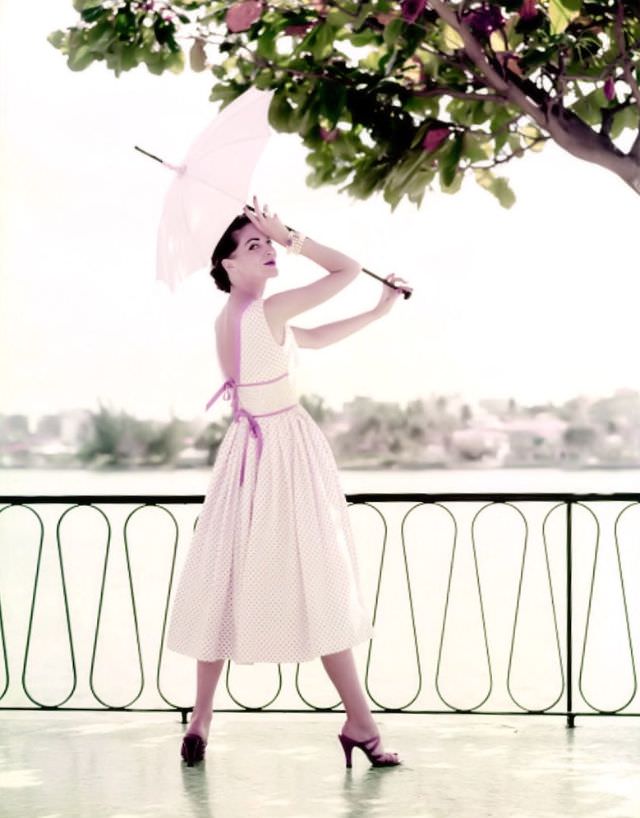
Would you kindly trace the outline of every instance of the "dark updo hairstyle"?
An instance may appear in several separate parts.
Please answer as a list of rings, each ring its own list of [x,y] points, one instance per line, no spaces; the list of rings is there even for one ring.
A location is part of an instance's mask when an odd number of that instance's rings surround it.
[[[227,259],[236,249],[238,245],[234,233],[246,225],[252,222],[246,215],[242,214],[235,217],[226,229],[217,244],[211,256],[211,265],[210,273],[219,289],[230,294],[231,288],[231,283],[227,272],[222,264],[222,260]]]

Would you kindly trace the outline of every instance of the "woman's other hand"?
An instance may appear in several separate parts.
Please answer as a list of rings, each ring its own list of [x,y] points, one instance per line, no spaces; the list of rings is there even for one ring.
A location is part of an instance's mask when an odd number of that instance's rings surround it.
[[[270,214],[268,205],[265,204],[261,209],[256,196],[253,196],[253,212],[248,205],[244,206],[243,212],[257,228],[263,232],[268,237],[286,247],[289,236],[289,231],[282,223],[276,214]]]
[[[402,294],[403,290],[412,291],[412,288],[407,284],[405,280],[392,273],[386,277],[386,281],[389,281],[394,284],[394,288],[383,283],[381,296],[379,301],[375,308],[376,312],[381,315],[386,314],[391,308],[396,301]]]

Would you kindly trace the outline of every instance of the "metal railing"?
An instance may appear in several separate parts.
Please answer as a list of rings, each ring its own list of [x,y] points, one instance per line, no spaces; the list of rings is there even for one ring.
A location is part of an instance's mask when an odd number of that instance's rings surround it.
[[[552,493],[373,493],[345,495],[360,555],[367,556],[362,578],[372,600],[372,624],[379,629],[366,645],[365,688],[378,712],[425,714],[558,715],[572,728],[578,715],[640,715],[634,648],[640,634],[639,493],[576,494]],[[188,539],[193,529],[179,520],[169,507],[190,508],[202,504],[204,495],[0,495],[0,637],[3,665],[0,669],[0,710],[103,710],[145,712],[180,711],[184,723],[191,707],[172,702],[161,685],[165,635],[180,535]],[[110,704],[95,690],[95,668],[111,548],[112,526],[101,505],[112,509],[134,505],[122,524],[123,545],[140,677],[137,694],[123,705]],[[104,522],[106,536],[88,681],[92,696],[100,706],[74,706],[72,701],[78,682],[70,597],[65,568],[63,529],[84,508]],[[145,683],[143,653],[129,531],[136,518],[151,508],[169,527],[153,534],[154,542],[173,542],[156,666],[155,691],[166,707],[133,707],[150,686]],[[57,569],[63,602],[73,683],[65,698],[49,704],[36,700],[26,679],[35,662],[41,678],[58,679],[62,663],[38,663],[30,656],[37,602],[45,595],[40,573],[47,527],[36,506],[55,511]],[[233,688],[231,678],[238,666],[226,661],[225,692],[236,707],[214,709],[223,712],[341,712],[340,701],[332,705],[315,704],[302,683],[302,665],[296,664],[295,691],[307,708],[272,706],[282,693],[282,669],[278,663],[276,692],[265,702],[249,705]],[[4,627],[8,612],[13,622],[27,597],[31,597],[24,652]],[[407,596],[386,594],[389,613],[384,613],[382,589],[394,562],[403,569]],[[16,578],[25,570],[29,519],[39,539],[31,586]],[[21,692],[32,704],[3,704],[13,690],[10,658],[21,653]],[[83,577],[83,591],[73,591],[73,615],[86,626],[83,609],[90,607],[91,591]],[[399,548],[388,550],[388,516],[407,504],[399,524]],[[388,686],[390,698],[396,698],[413,674],[417,684],[408,701],[392,703],[372,688]],[[373,560],[372,527],[380,526],[381,539],[377,560]],[[86,550],[74,552],[77,565],[99,547],[95,538]],[[410,629],[398,625],[398,611],[405,602]],[[467,559],[466,594],[453,591],[465,581],[461,567]],[[153,570],[161,570],[160,546],[154,547]],[[76,540],[89,536],[87,517]]]

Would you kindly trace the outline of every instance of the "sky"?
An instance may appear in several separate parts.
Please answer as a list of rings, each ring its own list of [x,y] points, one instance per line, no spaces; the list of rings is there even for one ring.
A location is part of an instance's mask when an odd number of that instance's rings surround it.
[[[214,320],[227,299],[204,269],[192,275],[173,292],[155,277],[156,234],[172,172],[133,149],[134,144],[179,164],[193,139],[212,121],[218,107],[207,100],[214,78],[208,72],[152,75],[143,65],[116,78],[101,62],[72,73],[64,57],[45,40],[48,33],[78,20],[70,0],[50,0],[35,7],[20,0],[0,0],[0,413],[24,413],[32,417],[77,408],[97,409],[100,403],[147,418],[203,417],[205,403],[224,379],[215,354]],[[513,397],[522,403],[560,402],[578,395],[605,395],[622,388],[640,389],[637,347],[640,198],[613,174],[572,157],[553,144],[503,166],[518,200],[508,211],[470,178],[454,196],[427,190],[421,207],[402,201],[393,214],[380,195],[361,202],[332,187],[306,188],[305,150],[294,134],[274,134],[256,169],[250,190],[288,225],[349,255],[382,277],[394,271],[414,287],[411,299],[398,299],[391,312],[343,341],[319,350],[299,349],[297,382],[300,392],[319,394],[334,408],[357,395],[401,403],[436,394],[459,394],[470,400]],[[382,284],[364,273],[334,299],[292,319],[291,324],[309,328],[371,309],[379,301]],[[305,257],[290,257],[279,247],[279,276],[268,283],[264,295],[310,282],[326,272]],[[215,421],[227,411],[221,400],[206,415]]]

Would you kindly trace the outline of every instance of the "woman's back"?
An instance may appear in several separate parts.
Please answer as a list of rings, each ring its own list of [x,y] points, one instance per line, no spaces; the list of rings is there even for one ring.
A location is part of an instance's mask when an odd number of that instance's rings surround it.
[[[217,353],[221,369],[226,379],[237,377],[236,368],[236,360],[238,335],[236,331],[247,304],[239,304],[228,301],[215,319],[216,343]],[[268,308],[263,299],[259,299],[262,303],[263,313],[269,332],[276,345],[281,348],[285,345],[287,334],[287,326],[280,330],[281,341],[277,339],[275,331],[267,314]]]

